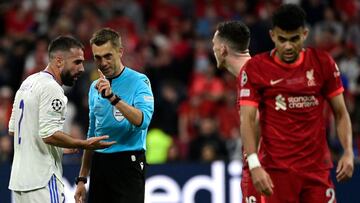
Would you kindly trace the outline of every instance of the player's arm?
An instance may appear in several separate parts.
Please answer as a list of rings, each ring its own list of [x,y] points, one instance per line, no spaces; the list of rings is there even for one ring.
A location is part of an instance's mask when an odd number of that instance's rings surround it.
[[[14,109],[12,109],[11,117],[10,118],[8,128],[9,128],[8,133],[10,136],[14,136]]]
[[[253,183],[257,191],[265,195],[271,195],[273,192],[272,187],[273,189],[273,184],[270,177],[264,169],[262,168],[257,155],[257,145],[256,126],[257,108],[253,106],[242,105],[240,111],[241,124],[240,127],[241,132],[241,136],[244,146],[245,151],[248,155],[247,157],[248,163],[252,178]]]
[[[354,153],[352,147],[352,130],[350,118],[345,105],[343,94],[338,94],[340,95],[335,96],[330,99],[330,104],[332,108],[334,113],[337,132],[339,139],[344,151],[343,154],[338,163],[337,169],[336,171],[337,175],[336,177],[338,181],[343,181],[348,179],[352,177],[353,172],[354,168]]]
[[[102,141],[108,139],[108,136],[104,135],[105,136],[93,137],[86,140],[82,140],[73,138],[69,135],[61,131],[57,131],[52,134],[52,135],[42,138],[45,143],[48,144],[60,147],[67,148],[73,148],[92,149],[90,150],[96,149],[100,149],[107,148],[114,144],[115,143],[114,141],[110,142],[104,142]]]
[[[240,128],[242,140],[244,144],[244,148],[246,152],[248,155],[252,154],[257,153],[256,140],[256,116],[257,108],[252,106],[241,106],[240,110],[240,114],[241,122]]]
[[[17,94],[19,93],[16,93],[16,94],[13,105],[12,106],[12,110],[8,125],[8,133],[10,136],[14,136],[15,124],[15,120],[14,116],[15,112],[15,108],[14,106],[16,103],[18,99],[17,98]]]

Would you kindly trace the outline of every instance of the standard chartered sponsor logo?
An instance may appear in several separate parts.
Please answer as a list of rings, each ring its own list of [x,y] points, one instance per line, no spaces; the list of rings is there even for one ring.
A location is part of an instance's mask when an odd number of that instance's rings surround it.
[[[276,104],[275,108],[277,111],[280,110],[280,109],[285,111],[287,109],[285,99],[280,93],[277,97],[276,95],[275,102],[275,106]]]
[[[319,105],[319,102],[315,96],[301,96],[297,97],[289,97],[288,100],[288,107],[291,108],[306,108],[315,106]]]
[[[280,94],[275,97],[275,108],[277,111],[280,110],[287,110],[287,108],[293,109],[296,108],[307,108],[317,106],[319,105],[319,103],[318,99],[314,96],[304,96],[292,97],[288,97],[286,101],[285,97]]]

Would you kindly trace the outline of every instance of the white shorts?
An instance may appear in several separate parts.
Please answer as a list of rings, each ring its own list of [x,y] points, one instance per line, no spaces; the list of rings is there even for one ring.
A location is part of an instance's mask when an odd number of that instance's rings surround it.
[[[13,192],[15,203],[64,203],[65,201],[64,188],[62,184],[58,178],[57,179],[55,175],[53,175],[50,180],[48,184],[44,187],[39,189],[28,191],[13,191]]]

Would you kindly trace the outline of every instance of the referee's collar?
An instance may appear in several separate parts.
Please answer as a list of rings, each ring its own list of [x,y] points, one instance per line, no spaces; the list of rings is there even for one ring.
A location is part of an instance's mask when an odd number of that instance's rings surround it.
[[[123,69],[118,75],[117,75],[113,77],[107,78],[111,84],[112,80],[113,80],[120,77],[121,74],[122,76],[122,74],[126,68],[125,65]]]

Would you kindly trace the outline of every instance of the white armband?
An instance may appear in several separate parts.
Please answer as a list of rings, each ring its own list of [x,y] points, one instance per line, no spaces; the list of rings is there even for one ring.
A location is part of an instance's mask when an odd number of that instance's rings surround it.
[[[249,166],[249,170],[252,170],[254,168],[261,167],[261,166],[260,162],[256,153],[254,153],[250,154],[247,158],[247,161]]]

